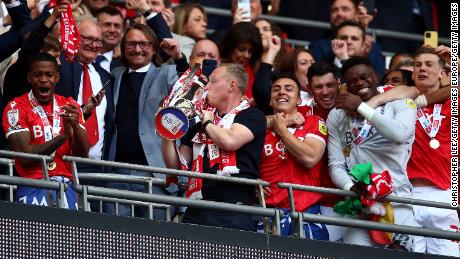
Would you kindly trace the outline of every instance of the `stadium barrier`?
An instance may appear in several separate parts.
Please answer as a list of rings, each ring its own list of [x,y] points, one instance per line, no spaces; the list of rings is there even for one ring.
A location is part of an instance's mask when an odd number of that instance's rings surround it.
[[[167,196],[149,193],[144,193],[75,184],[76,191],[82,194],[84,211],[88,211],[88,195],[108,197],[109,198],[123,199],[127,202],[132,201],[211,209],[244,213],[266,217],[274,217],[275,221],[273,228],[273,234],[278,234],[280,219],[282,213],[279,209],[225,203],[212,201],[187,199],[187,198]],[[280,183],[280,187],[286,188],[289,194],[291,207],[291,215],[293,219],[298,220],[297,234],[301,237],[305,237],[301,227],[303,221],[315,222],[343,226],[379,230],[389,232],[402,233],[455,240],[460,240],[460,233],[449,231],[404,226],[393,224],[386,224],[354,219],[350,219],[317,215],[313,214],[296,212],[293,208],[294,200],[293,193],[293,189],[315,191],[331,192],[333,190],[323,190],[326,188],[312,189],[306,186],[284,183]],[[262,181],[205,174],[179,170],[152,167],[140,165],[107,161],[95,160],[77,157],[65,156],[63,160],[71,162],[75,177],[74,181],[78,182],[78,173],[76,165],[77,162],[102,166],[106,166],[131,169],[154,173],[159,173],[173,175],[180,175],[252,185],[253,186],[269,186],[268,182]],[[11,176],[0,175],[0,183],[19,185],[27,185],[59,191],[59,197],[63,197],[65,189],[65,185],[61,183],[43,180],[37,180]],[[31,158],[42,161],[46,160],[46,156],[35,155],[23,153],[7,151],[1,151],[0,155],[5,155],[11,157]],[[405,200],[400,197],[386,197],[392,199],[397,198],[399,203],[406,203],[411,204],[418,202],[423,206],[428,206],[439,207],[440,204],[428,201],[420,202],[414,199]],[[346,196],[355,196],[352,193],[335,190],[334,193]],[[266,224],[266,232],[268,229],[268,224]]]
[[[291,216],[296,221],[296,236],[305,237],[305,233],[303,233],[302,222],[307,221],[339,226],[378,230],[397,233],[405,233],[413,235],[446,239],[455,240],[460,240],[460,233],[456,232],[434,229],[405,226],[394,224],[388,224],[364,220],[353,219],[345,217],[329,217],[307,213],[297,212],[294,205],[295,203],[293,192],[295,190],[315,192],[338,195],[348,197],[359,197],[355,192],[323,187],[309,186],[287,183],[278,183],[278,186],[287,190],[288,192]],[[431,207],[455,210],[460,210],[460,208],[453,207],[446,203],[416,199],[401,197],[391,195],[383,198],[377,199],[379,201],[385,201],[405,204]]]

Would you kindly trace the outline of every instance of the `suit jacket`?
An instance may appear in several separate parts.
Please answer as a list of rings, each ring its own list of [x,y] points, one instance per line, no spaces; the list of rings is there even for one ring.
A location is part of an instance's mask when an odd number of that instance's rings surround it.
[[[334,59],[335,55],[332,51],[331,43],[332,39],[328,38],[324,38],[326,39],[322,39],[315,41],[311,42],[308,48],[312,53],[314,57],[317,62],[328,62],[332,63]],[[384,76],[385,72],[385,59],[381,52],[382,52],[381,48],[379,44],[374,41],[372,47],[367,57],[372,64],[376,72],[380,79]]]
[[[13,26],[10,30],[0,35],[0,62],[10,56],[20,47],[21,43],[21,31],[25,25],[27,25],[31,20],[30,14],[26,4],[22,2],[20,5],[12,8],[7,8],[12,21]]]
[[[63,96],[68,97],[72,97],[76,100],[78,100],[79,89],[80,87],[81,76],[83,72],[83,66],[77,61],[75,60],[69,64],[65,59],[62,52],[60,56],[61,64],[59,67],[60,78],[56,88],[56,93]],[[107,116],[113,115],[114,111],[113,103],[113,83],[108,72],[101,67],[95,64],[93,64],[96,70],[99,73],[103,87],[108,81],[108,85],[106,88],[105,97],[107,101],[106,113],[104,119],[107,120]],[[104,135],[104,139],[107,139],[107,125],[105,125]],[[103,155],[106,148],[105,144],[102,151]]]
[[[83,71],[83,66],[79,62],[75,60],[70,63],[66,61],[63,53],[61,53],[60,58],[61,64],[59,67],[60,78],[56,89],[56,93],[63,96],[68,97],[73,97],[76,101],[78,98],[81,78]],[[105,85],[110,79],[110,74],[101,67],[95,64],[93,65],[100,76],[102,85]]]
[[[159,68],[152,63],[142,83],[138,104],[139,114],[139,126],[138,130],[143,149],[149,166],[161,167],[165,167],[161,149],[162,141],[160,137],[156,134],[156,130],[154,122],[160,101],[169,93],[169,91],[178,78],[175,65],[162,64]],[[116,109],[121,85],[122,77],[127,69],[126,67],[119,67],[114,69],[111,73],[113,81],[113,97],[109,98],[114,102],[110,105],[116,108],[115,110],[106,116],[106,136],[104,146],[106,147],[104,155],[104,160],[114,161],[116,152],[117,132],[115,121]],[[162,179],[166,177],[162,174],[155,174],[155,177]]]

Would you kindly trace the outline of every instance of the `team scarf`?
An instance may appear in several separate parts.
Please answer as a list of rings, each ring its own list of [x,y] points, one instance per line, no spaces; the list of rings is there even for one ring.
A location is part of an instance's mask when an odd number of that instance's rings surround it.
[[[56,99],[53,94],[53,109],[52,114],[53,122],[51,126],[45,111],[33,94],[31,90],[27,96],[32,107],[33,112],[38,114],[41,120],[44,127],[44,133],[45,143],[49,141],[60,134],[61,126],[60,127],[61,122],[59,114],[60,109],[57,103]],[[53,158],[56,152],[55,150],[50,156]]]
[[[431,124],[422,109],[420,108],[417,109],[417,117],[420,124],[424,130],[430,138],[435,138],[438,132],[441,125],[441,123],[442,115],[441,117],[442,104],[435,104],[434,106],[432,120]]]
[[[239,173],[239,169],[236,162],[236,151],[229,151],[221,150],[206,134],[205,129],[201,129],[192,139],[193,145],[193,161],[191,167],[191,171],[202,173],[203,172],[204,152],[206,147],[208,148],[209,166],[211,168],[218,164],[217,175],[226,176],[234,175]],[[233,109],[222,118],[221,118],[214,114],[214,124],[220,127],[220,128],[229,129],[233,123],[235,116],[240,112],[250,107],[249,103],[246,101],[242,101],[238,106]],[[202,187],[202,178],[189,178],[186,191],[186,197],[193,199],[202,199],[202,195],[201,191]],[[189,169],[184,158],[179,155],[183,170],[187,170]],[[208,107],[207,110],[216,112],[215,108]]]
[[[66,11],[60,14],[60,27],[61,33],[60,46],[64,53],[65,58],[68,63],[72,62],[74,58],[78,51],[80,44],[80,37],[73,15],[71,7],[69,2]],[[49,6],[53,7],[57,4],[57,0],[51,0]]]

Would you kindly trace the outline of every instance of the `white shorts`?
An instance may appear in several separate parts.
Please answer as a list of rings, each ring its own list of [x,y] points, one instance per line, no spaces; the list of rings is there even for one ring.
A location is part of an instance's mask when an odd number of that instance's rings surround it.
[[[329,235],[329,241],[338,242],[342,242],[343,240],[343,228],[342,226],[330,225],[326,225]],[[334,212],[332,207],[322,206],[320,206],[321,214],[325,216],[335,217],[339,218],[343,216],[339,214],[335,212]]]
[[[365,229],[353,228],[344,228],[343,235],[343,241],[344,243],[361,245],[366,246],[382,247],[382,245],[377,244],[370,239],[369,230]],[[398,203],[392,203],[394,215],[394,224],[406,226],[415,226],[415,220],[413,210],[411,205],[402,204]],[[396,233],[392,240],[397,240],[400,245],[411,251],[413,250],[413,236],[406,234],[400,234]],[[372,222],[369,223],[372,224]]]
[[[416,226],[420,227],[445,230],[453,231],[460,226],[458,215],[456,210],[443,209],[423,206],[414,206],[414,210],[416,222]],[[449,240],[418,236],[414,236],[415,246],[415,252],[419,252],[442,255],[455,256],[460,257],[459,244]],[[439,202],[450,203],[450,190],[443,190],[433,186],[427,187],[414,187],[413,192],[413,198]]]

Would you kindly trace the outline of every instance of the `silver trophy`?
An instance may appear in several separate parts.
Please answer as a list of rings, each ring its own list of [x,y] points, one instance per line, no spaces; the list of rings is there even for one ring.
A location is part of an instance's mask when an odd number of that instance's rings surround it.
[[[193,118],[196,114],[196,108],[201,100],[201,93],[205,85],[205,84],[199,77],[201,74],[200,64],[195,64],[195,66],[185,72],[173,86],[168,96],[161,102],[160,107],[155,120],[157,133],[164,138],[175,140],[183,136],[187,131],[189,127],[189,120]]]

